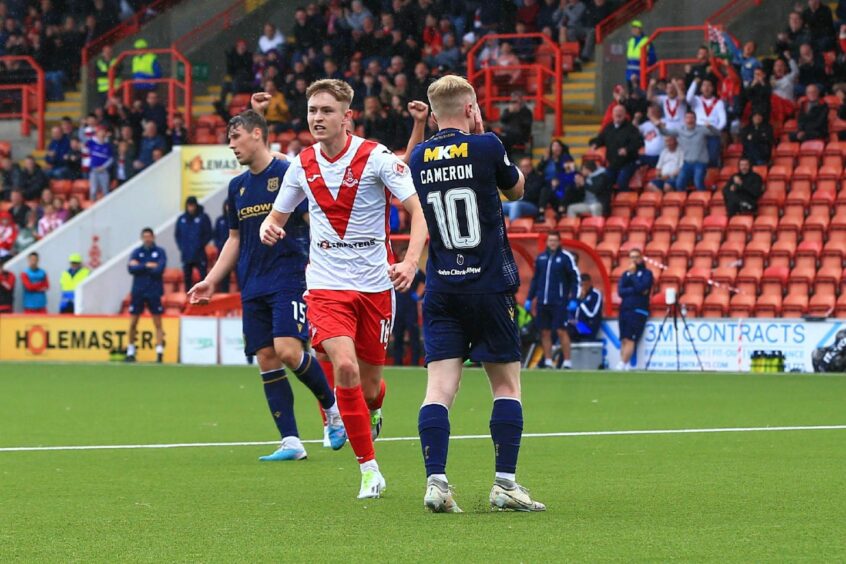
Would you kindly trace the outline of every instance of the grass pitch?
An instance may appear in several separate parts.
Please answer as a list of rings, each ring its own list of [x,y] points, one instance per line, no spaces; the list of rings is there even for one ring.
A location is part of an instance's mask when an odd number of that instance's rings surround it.
[[[491,513],[486,505],[494,463],[489,439],[452,441],[448,471],[464,515],[431,515],[421,508],[425,480],[415,425],[426,379],[423,369],[389,370],[383,436],[412,439],[377,443],[378,458],[389,484],[383,500],[357,501],[359,474],[349,445],[338,453],[308,443],[309,460],[290,463],[259,463],[257,457],[273,450],[273,446],[240,446],[15,452],[3,448],[26,446],[115,445],[269,441],[277,439],[255,369],[43,364],[0,364],[0,562],[117,561],[502,562],[598,561],[843,561],[846,557],[846,430],[569,436],[524,438],[518,477],[549,510],[542,514]],[[528,372],[524,376],[525,433],[837,425],[846,425],[846,380],[843,376]],[[468,370],[452,416],[452,435],[486,434],[491,402],[487,383],[479,370]],[[321,428],[315,402],[296,381],[297,411],[302,438],[319,439]]]

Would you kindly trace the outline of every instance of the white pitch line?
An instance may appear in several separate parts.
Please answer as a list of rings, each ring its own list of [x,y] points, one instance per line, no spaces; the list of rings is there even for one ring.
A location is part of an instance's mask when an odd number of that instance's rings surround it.
[[[828,430],[846,430],[846,425],[819,425],[813,426],[738,427],[720,428],[640,430],[596,431],[573,432],[531,433],[522,434],[522,438],[580,437],[601,436],[655,435],[757,432],[809,431]],[[0,452],[30,452],[53,451],[152,449],[188,448],[197,447],[231,447],[276,445],[279,441],[246,441],[242,442],[173,443],[165,444],[117,445],[34,446],[26,447],[0,447]],[[468,440],[489,439],[490,435],[461,435],[451,436],[451,440]],[[379,442],[417,441],[420,437],[387,437],[378,439]],[[303,443],[318,444],[322,443],[322,439],[302,440]]]

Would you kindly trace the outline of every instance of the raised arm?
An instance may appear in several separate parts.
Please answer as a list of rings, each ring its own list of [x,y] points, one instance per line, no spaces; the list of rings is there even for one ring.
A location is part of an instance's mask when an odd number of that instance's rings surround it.
[[[425,103],[420,101],[413,101],[408,103],[408,110],[414,120],[412,132],[408,141],[405,153],[401,159],[407,164],[410,162],[411,154],[416,145],[422,142],[424,138],[429,109]]]

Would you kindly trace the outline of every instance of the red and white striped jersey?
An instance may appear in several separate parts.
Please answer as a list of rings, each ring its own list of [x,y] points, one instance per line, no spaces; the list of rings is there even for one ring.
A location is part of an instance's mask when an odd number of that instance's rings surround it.
[[[286,174],[273,208],[282,213],[291,213],[306,196],[309,202],[310,241],[310,261],[306,273],[307,289],[354,290],[364,292],[379,292],[393,288],[387,273],[393,258],[389,238],[389,219],[391,194],[402,201],[414,195],[415,191],[408,166],[383,145],[349,134],[344,150],[333,159],[327,158],[316,144],[303,150],[293,161]]]

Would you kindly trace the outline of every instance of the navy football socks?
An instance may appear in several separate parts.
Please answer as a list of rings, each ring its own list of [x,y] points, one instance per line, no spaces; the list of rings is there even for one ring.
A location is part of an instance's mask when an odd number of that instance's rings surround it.
[[[298,436],[298,431],[294,413],[294,399],[292,389],[284,368],[261,374],[264,385],[264,390],[269,408],[282,438],[290,436]]]
[[[320,364],[314,356],[304,353],[299,367],[293,370],[295,374],[301,382],[309,388],[318,400],[323,409],[330,409],[335,403],[335,397],[333,392],[329,385],[326,377]]]
[[[496,398],[494,402],[490,422],[490,430],[495,449],[495,469],[497,473],[515,474],[523,427],[523,417],[521,401],[513,398]]]
[[[442,404],[431,403],[422,406],[419,413],[418,427],[427,476],[435,474],[445,474],[450,432],[450,426],[448,409]]]

